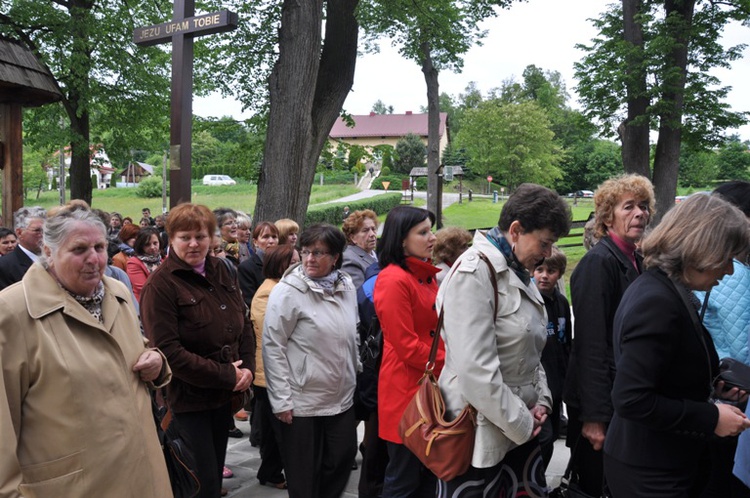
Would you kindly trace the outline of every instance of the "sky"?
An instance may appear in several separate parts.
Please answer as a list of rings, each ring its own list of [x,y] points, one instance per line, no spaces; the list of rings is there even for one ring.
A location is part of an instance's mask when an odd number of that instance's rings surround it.
[[[483,93],[501,85],[503,81],[512,77],[520,81],[523,69],[531,63],[545,70],[560,72],[566,84],[573,108],[578,106],[572,65],[582,57],[582,52],[574,48],[577,43],[587,44],[597,34],[589,19],[597,17],[607,4],[601,0],[531,0],[523,3],[514,3],[510,9],[500,11],[497,17],[484,22],[482,27],[489,32],[482,46],[475,46],[465,55],[463,72],[456,74],[445,70],[439,74],[440,91],[455,96],[463,92],[472,80]],[[353,88],[343,107],[349,114],[368,114],[378,99],[393,107],[395,113],[416,112],[427,105],[425,80],[417,63],[401,57],[388,40],[382,40],[378,54],[361,54],[357,61]],[[727,99],[733,110],[750,112],[750,94],[742,83],[750,81],[750,48],[745,48],[743,59],[734,62],[731,69],[714,71],[722,83],[734,87]],[[241,105],[235,101],[216,95],[204,98],[195,98],[194,113],[203,117],[230,115],[238,119],[248,118],[249,114],[241,112]],[[725,45],[750,44],[750,29],[734,25],[728,27],[724,34]],[[737,131],[743,139],[750,140],[750,124]]]

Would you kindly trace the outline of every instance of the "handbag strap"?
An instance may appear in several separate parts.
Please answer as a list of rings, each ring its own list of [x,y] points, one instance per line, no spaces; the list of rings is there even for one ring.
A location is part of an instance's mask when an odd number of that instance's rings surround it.
[[[426,372],[432,372],[436,358],[440,335],[440,330],[442,329],[444,318],[444,306],[441,306],[435,331],[428,361],[426,368]],[[494,296],[494,313],[495,321],[497,320],[498,302],[498,287],[494,268],[488,257],[480,251],[478,251],[478,255],[486,264],[490,273],[490,280],[493,288]],[[461,265],[461,261],[456,263],[456,268]]]

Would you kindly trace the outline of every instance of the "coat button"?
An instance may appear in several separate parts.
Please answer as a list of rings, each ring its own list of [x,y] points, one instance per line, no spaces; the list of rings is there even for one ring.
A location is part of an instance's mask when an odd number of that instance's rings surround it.
[[[418,283],[421,284],[423,283],[422,279],[418,279]]]
[[[190,302],[194,304],[195,302],[196,304],[196,302],[195,298],[191,298]]]
[[[213,287],[209,287],[208,290],[209,292],[213,292],[214,290],[214,288]]]
[[[224,304],[223,303],[220,307],[221,310],[226,310],[227,308],[228,307]]]
[[[433,304],[432,307],[433,310],[436,310],[436,304]]]
[[[427,283],[429,284],[432,283],[432,277],[428,277],[427,279]]]
[[[432,331],[431,329],[430,333],[430,337],[434,337],[435,335],[435,331]]]

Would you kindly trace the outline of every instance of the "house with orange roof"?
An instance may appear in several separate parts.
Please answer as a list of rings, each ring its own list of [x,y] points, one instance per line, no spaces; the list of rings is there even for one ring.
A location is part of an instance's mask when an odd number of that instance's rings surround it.
[[[353,127],[347,126],[347,120],[339,118],[334,125],[329,135],[331,142],[362,146],[371,152],[377,145],[389,145],[395,147],[398,141],[409,133],[420,136],[426,147],[428,136],[428,113],[414,113],[408,111],[404,114],[379,114],[372,112],[368,115],[352,115]],[[441,160],[443,151],[449,142],[449,130],[447,120],[447,113],[441,112],[440,117],[439,133],[440,141],[439,151]]]

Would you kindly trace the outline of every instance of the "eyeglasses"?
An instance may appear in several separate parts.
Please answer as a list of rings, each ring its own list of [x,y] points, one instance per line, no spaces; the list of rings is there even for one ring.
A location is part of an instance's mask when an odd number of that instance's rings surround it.
[[[325,251],[313,250],[315,251],[303,250],[300,253],[301,257],[303,258],[313,255],[314,259],[318,259],[322,256],[327,256],[331,254],[330,252]]]
[[[229,221],[225,222],[221,225],[222,227],[233,226],[238,226],[238,225],[236,221]]]
[[[226,251],[221,247],[217,247],[212,250],[213,254],[219,254]]]

